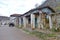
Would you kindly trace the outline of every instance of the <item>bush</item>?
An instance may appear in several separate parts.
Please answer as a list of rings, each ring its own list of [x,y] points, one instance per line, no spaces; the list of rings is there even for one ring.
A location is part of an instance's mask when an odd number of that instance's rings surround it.
[[[52,28],[52,31],[55,32],[59,32],[60,31],[60,27],[56,28]]]

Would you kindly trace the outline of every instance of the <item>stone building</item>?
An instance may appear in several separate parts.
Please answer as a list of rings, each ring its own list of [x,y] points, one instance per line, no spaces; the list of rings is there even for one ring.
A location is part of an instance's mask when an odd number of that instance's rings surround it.
[[[13,14],[11,15],[10,16],[10,23],[14,23],[14,24],[17,28],[19,25],[19,18],[20,14]]]
[[[46,0],[44,3],[36,8],[32,9],[25,13],[21,15],[19,14],[14,14],[10,16],[11,18],[12,19],[13,17],[13,21],[15,25],[21,27],[29,29],[42,29],[47,28],[52,29],[53,27],[57,28],[60,27],[60,8],[59,3],[60,5],[60,0]],[[11,19],[11,23],[12,21]]]
[[[52,29],[52,27],[58,27],[60,26],[60,8],[59,3],[60,5],[60,0],[46,0],[42,5],[37,8],[42,8],[47,7],[45,8],[50,7],[48,8],[53,9],[51,10],[55,12],[49,12],[48,10],[44,9],[43,8],[43,12],[46,12],[49,16],[50,14],[51,20],[53,22],[49,22]],[[52,23],[52,26],[51,25]]]
[[[24,26],[22,27],[29,28],[33,28],[31,29],[40,28],[38,29],[43,28],[41,29],[46,28],[50,28],[50,29],[54,27],[56,27],[56,28],[60,26],[60,8],[59,3],[60,5],[60,0],[46,0],[43,4],[36,8],[32,9],[20,16],[19,21],[20,28],[22,24]]]

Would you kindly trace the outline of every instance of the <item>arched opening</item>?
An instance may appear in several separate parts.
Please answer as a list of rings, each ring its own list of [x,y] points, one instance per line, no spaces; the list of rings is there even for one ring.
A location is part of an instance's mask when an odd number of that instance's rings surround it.
[[[42,19],[44,27],[49,28],[50,28],[52,24],[51,25],[52,21],[51,23],[52,19],[51,21],[51,15],[50,14],[54,13],[50,8],[46,7],[40,10],[43,12],[42,15]]]

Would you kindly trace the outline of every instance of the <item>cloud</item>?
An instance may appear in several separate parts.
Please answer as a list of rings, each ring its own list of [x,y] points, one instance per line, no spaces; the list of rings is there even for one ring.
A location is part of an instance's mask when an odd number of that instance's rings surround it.
[[[40,5],[40,4],[44,1],[46,0],[0,0],[0,14],[5,15],[3,16],[8,16],[15,13],[22,14],[33,8],[34,8],[36,3]]]

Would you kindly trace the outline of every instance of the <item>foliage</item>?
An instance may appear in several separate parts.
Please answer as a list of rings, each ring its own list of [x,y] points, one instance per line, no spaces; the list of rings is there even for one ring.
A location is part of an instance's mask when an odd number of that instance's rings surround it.
[[[56,28],[52,28],[52,31],[55,32],[60,32],[60,27]]]

